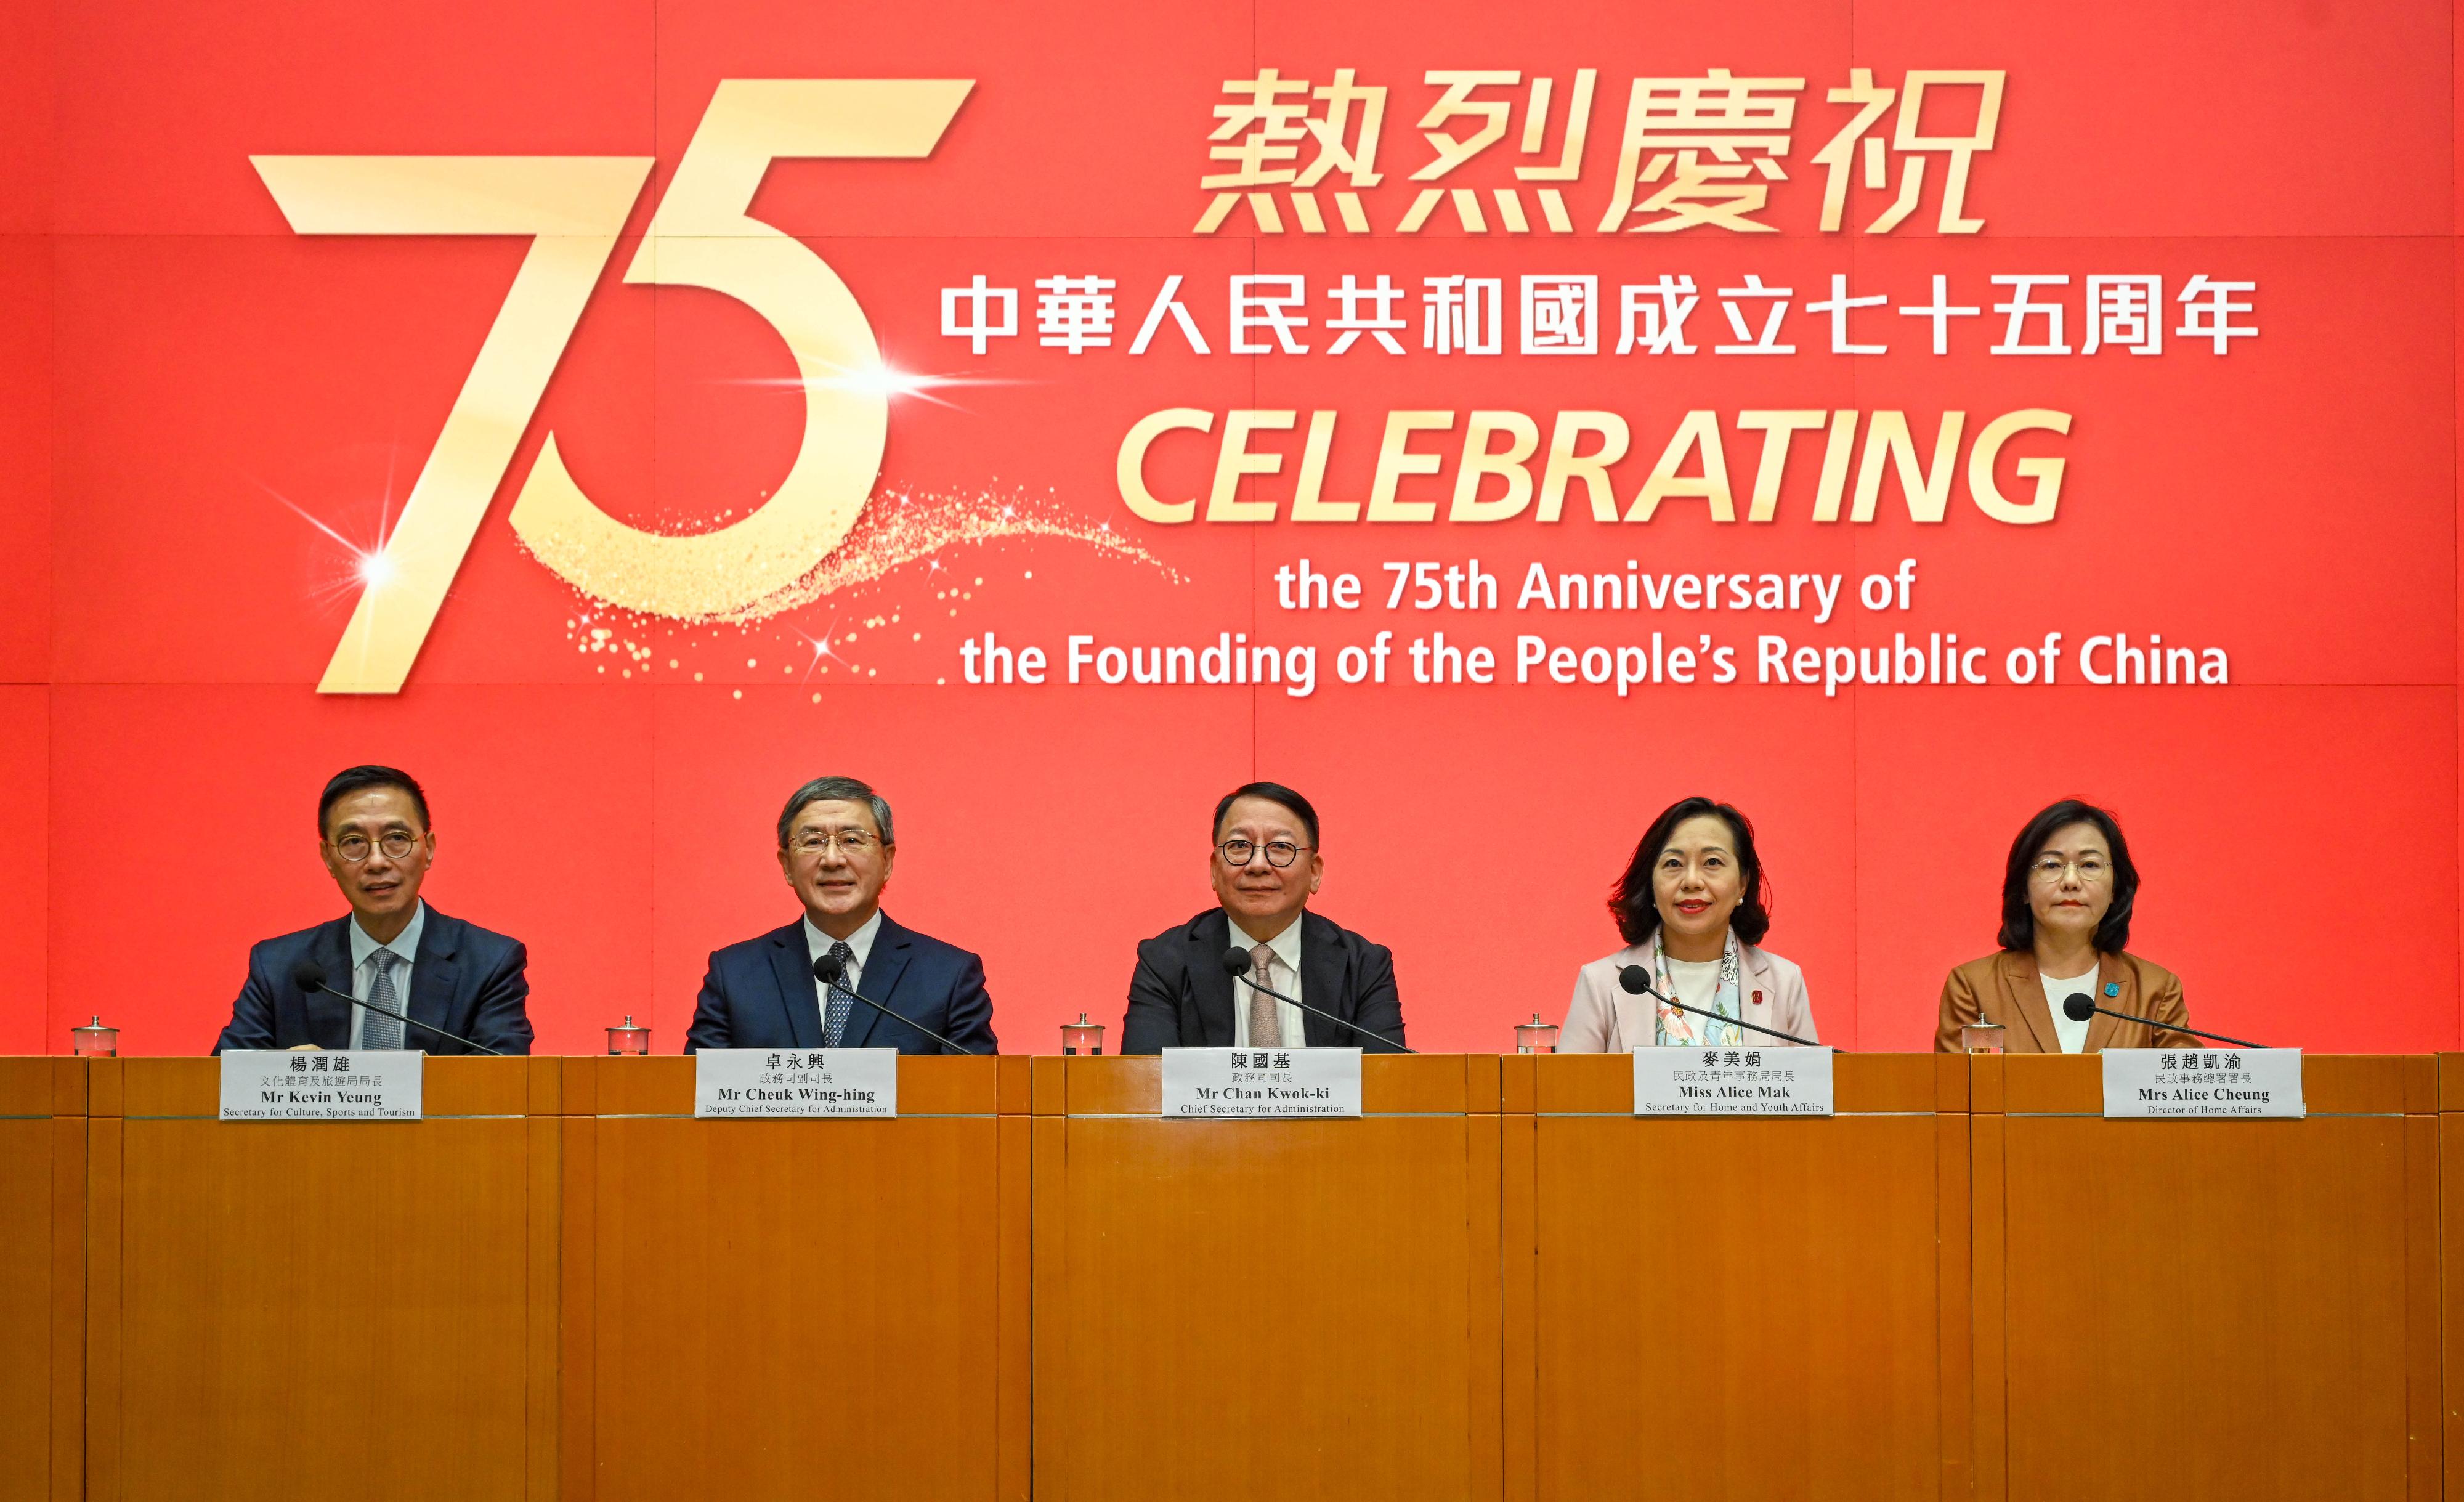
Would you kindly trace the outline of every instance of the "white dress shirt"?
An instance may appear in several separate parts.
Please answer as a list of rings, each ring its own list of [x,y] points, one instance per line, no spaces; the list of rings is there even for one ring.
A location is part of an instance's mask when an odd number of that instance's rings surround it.
[[[881,911],[877,908],[872,916],[845,940],[852,952],[852,958],[842,977],[839,987],[851,993],[862,990],[861,978],[882,920]],[[839,942],[815,925],[808,914],[803,921],[810,960],[817,962]],[[816,978],[816,994],[825,1031],[827,1024],[827,997]],[[863,1002],[854,1002],[851,1008],[870,1011]],[[852,1027],[853,1009],[848,1024]]]
[[[355,917],[346,930],[352,961],[352,996],[358,1000],[368,1000],[376,969],[373,957],[381,948],[398,957],[393,968],[395,1008],[407,1017],[410,1010],[410,983],[418,944],[424,929],[426,907],[421,899],[408,924],[388,943],[381,944],[364,931]],[[354,1006],[349,1045],[354,1049],[362,1048],[367,1019],[375,1015],[363,1007]],[[412,1035],[426,1030],[398,1023],[403,1038],[398,1047],[406,1050],[425,1049]]]
[[[1231,928],[1234,941],[1267,950],[1274,956],[1274,972],[1272,980],[1253,968],[1251,976],[1285,996],[1307,1001],[1301,980],[1302,922],[1297,915],[1279,935],[1262,942],[1253,939],[1236,924]],[[1274,1002],[1283,1048],[1306,1048],[1305,1014],[1299,1006],[1280,1000]],[[1234,978],[1235,1049],[1250,1049],[1250,1008],[1256,994],[1250,986]]]
[[[2093,969],[2083,976],[2065,980],[2039,973],[2061,1051],[2065,1053],[2083,1052],[2085,1038],[2093,1019],[2073,1022],[2065,1013],[2063,1004],[2073,994],[2085,992],[2093,996],[2098,988],[2099,971]]]

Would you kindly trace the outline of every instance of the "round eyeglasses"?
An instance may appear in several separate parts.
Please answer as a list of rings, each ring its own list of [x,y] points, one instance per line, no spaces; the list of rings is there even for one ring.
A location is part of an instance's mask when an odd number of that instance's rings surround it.
[[[381,850],[387,859],[399,861],[407,857],[418,845],[417,837],[406,831],[392,830],[384,833],[373,843],[363,835],[353,833],[332,843],[334,850],[342,861],[356,865],[366,861],[373,850]]]
[[[1216,849],[1229,866],[1245,868],[1262,850],[1269,866],[1280,869],[1290,867],[1301,852],[1313,848],[1280,840],[1269,841],[1261,846],[1247,839],[1237,838],[1222,842]]]

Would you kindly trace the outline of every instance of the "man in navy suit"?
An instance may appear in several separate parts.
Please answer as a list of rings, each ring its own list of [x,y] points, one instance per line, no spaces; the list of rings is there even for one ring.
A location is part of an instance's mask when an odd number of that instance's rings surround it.
[[[895,860],[891,807],[867,784],[848,777],[824,777],[799,787],[777,821],[778,859],[782,874],[805,907],[800,921],[713,953],[684,1049],[893,1048],[903,1053],[996,1052],[981,962],[977,955],[898,925],[880,910],[881,895]],[[825,988],[815,967],[829,958],[837,960],[838,981]],[[946,1049],[934,1033],[957,1047]]]
[[[345,769],[328,782],[319,801],[320,857],[352,910],[350,916],[258,943],[251,950],[248,978],[214,1049],[414,1049],[440,1055],[476,1052],[458,1040],[470,1039],[504,1054],[529,1054],[533,1034],[526,1014],[526,953],[521,943],[424,905],[419,892],[436,852],[425,794],[408,773],[366,764]]]

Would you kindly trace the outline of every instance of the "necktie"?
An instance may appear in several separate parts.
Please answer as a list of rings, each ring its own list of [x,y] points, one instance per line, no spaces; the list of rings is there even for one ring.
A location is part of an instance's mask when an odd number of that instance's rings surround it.
[[[397,1012],[402,1011],[393,977],[393,969],[400,958],[388,949],[375,950],[371,958],[373,971],[366,1000],[374,1005],[363,1012],[361,1049],[372,1050],[393,1050],[402,1048],[403,1025],[395,1018],[374,1008],[381,1007]]]
[[[1278,1003],[1264,990],[1250,986],[1248,1042],[1251,1049],[1275,1049],[1283,1046]],[[1262,945],[1253,950],[1256,979],[1260,986],[1280,989],[1274,983],[1274,957],[1272,951]]]
[[[825,1048],[840,1048],[854,1003],[854,997],[838,983],[828,987],[824,1031]],[[834,942],[828,954],[840,963],[842,980],[854,965],[853,952],[849,944],[843,940]]]

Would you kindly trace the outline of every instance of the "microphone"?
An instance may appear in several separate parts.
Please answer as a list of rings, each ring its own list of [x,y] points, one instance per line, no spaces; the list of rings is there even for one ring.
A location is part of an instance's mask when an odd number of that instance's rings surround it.
[[[1772,1028],[1689,1005],[1660,993],[1652,987],[1650,974],[1642,966],[1630,964],[1619,968],[1618,977],[1620,987],[1629,994],[1647,996],[1674,1008],[1779,1038],[1801,1047],[1817,1048],[1823,1045]]]
[[[340,998],[357,1006],[393,1018],[410,1026],[415,1026],[486,1054],[506,1057],[500,1050],[451,1032],[399,1011],[385,1007],[333,988],[327,983],[328,972],[323,966],[311,960],[303,960],[293,966],[290,977],[293,983],[303,994],[320,991]]]
[[[825,988],[834,987],[896,1021],[934,1039],[945,1048],[960,1054],[977,1055],[977,1050],[965,1048],[896,1011],[841,983],[846,966],[833,955],[826,953],[813,961],[812,970],[815,977]]]
[[[1417,1055],[1417,1051],[1339,1016],[1274,990],[1254,980],[1251,975],[1256,952],[1235,945],[1226,950],[1222,958],[1222,965],[1228,973],[1252,988],[1279,1001],[1294,1005],[1306,1012],[1323,1018],[1373,1041],[1378,1048],[1370,1051],[1391,1050]]]
[[[2073,1022],[2085,1022],[2098,1013],[2141,1024],[2151,1028],[2176,1031],[2246,1049],[2264,1049],[2266,1046],[2193,1029],[2179,1024],[2161,1023],[2152,1019],[2100,1006],[2085,992],[2073,992],[2063,1003],[2064,1015]]]

